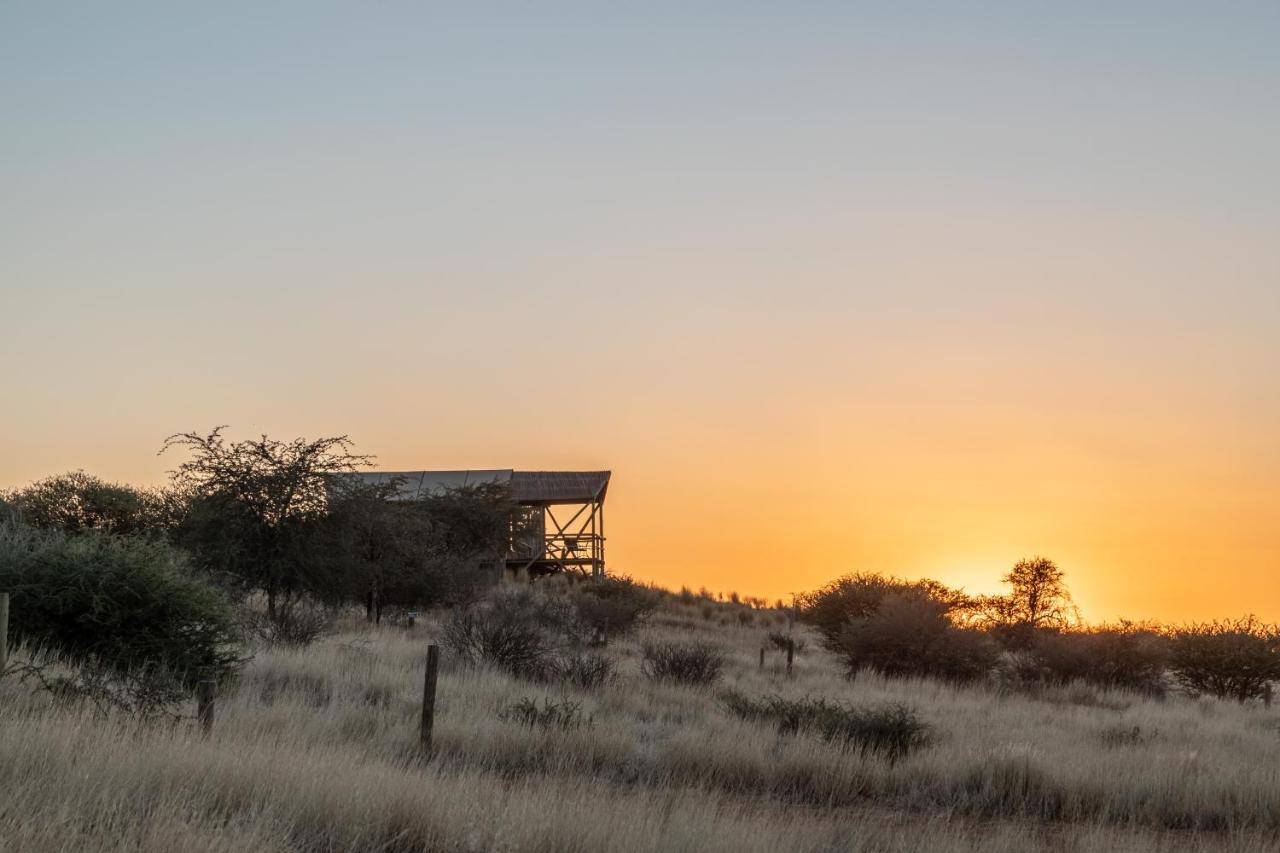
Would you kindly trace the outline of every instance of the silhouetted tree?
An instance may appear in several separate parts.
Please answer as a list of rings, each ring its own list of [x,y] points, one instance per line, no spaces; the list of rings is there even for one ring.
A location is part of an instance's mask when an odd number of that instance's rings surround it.
[[[1002,579],[1011,589],[1006,595],[981,597],[974,603],[981,618],[1006,645],[1021,648],[1029,646],[1040,629],[1066,627],[1078,621],[1078,615],[1065,582],[1065,574],[1052,560],[1038,556],[1018,561]]]
[[[169,436],[160,452],[183,447],[191,456],[171,472],[173,485],[190,499],[190,509],[179,530],[179,540],[190,549],[199,565],[210,571],[228,576],[246,589],[265,592],[270,618],[281,619],[305,594],[328,599],[343,585],[342,568],[337,561],[323,559],[318,526],[328,507],[330,478],[370,464],[373,457],[351,453],[351,441],[345,436],[307,440],[278,441],[263,435],[256,439],[228,442],[219,426],[206,435],[190,432]]]

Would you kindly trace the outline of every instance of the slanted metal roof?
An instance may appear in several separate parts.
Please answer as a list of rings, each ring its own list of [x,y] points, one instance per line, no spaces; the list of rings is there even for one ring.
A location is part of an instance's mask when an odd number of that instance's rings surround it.
[[[400,481],[400,490],[397,495],[400,499],[414,499],[442,494],[448,490],[485,484],[508,484],[512,478],[513,471],[509,469],[489,470],[435,471],[383,472],[359,472],[354,475],[367,485],[378,485],[396,480]]]
[[[581,472],[534,471],[514,471],[510,482],[513,496],[517,503],[528,504],[585,503],[603,500],[609,482],[611,471]]]
[[[604,499],[611,471],[581,472],[555,471],[514,471],[510,469],[452,471],[360,472],[353,475],[365,484],[374,485],[399,480],[401,489],[396,496],[402,499],[413,499],[441,494],[450,489],[485,484],[505,484],[510,486],[512,498],[516,503],[525,505],[590,503]]]

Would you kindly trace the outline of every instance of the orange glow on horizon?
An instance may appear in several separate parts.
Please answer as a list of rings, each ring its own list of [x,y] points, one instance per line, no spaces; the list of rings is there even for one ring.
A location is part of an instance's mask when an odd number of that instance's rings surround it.
[[[1280,214],[1275,151],[1280,149],[1276,13],[1209,8],[1171,15],[1139,5],[1021,4],[979,18],[957,3],[921,16],[897,5],[822,4],[801,14],[781,4],[683,4],[671,11],[496,14],[478,4],[401,4],[373,13],[263,5],[252,22],[189,3],[165,12],[91,3],[72,16],[49,4],[20,4],[0,27],[0,72],[8,85],[0,238],[0,489],[78,468],[115,481],[157,484],[176,460],[155,455],[166,434],[230,424],[229,436],[349,436],[383,468],[612,469],[607,506],[608,568],[660,583],[782,599],[852,571],[876,571],[993,593],[1014,561],[1038,553],[1059,563],[1087,620],[1280,617]]]

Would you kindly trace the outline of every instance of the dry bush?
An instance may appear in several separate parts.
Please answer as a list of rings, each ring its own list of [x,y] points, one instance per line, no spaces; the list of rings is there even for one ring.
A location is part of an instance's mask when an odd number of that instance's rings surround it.
[[[525,586],[498,588],[487,598],[455,610],[446,624],[443,639],[447,648],[472,663],[487,663],[521,678],[540,680],[546,678],[558,653],[574,642],[580,629],[571,603],[562,596],[547,593]]]
[[[645,675],[653,680],[692,685],[706,685],[718,680],[726,659],[719,649],[706,643],[657,642],[644,644],[642,669]]]
[[[571,651],[562,654],[551,661],[545,677],[565,683],[582,690],[595,691],[613,682],[616,677],[616,662],[607,655],[591,652]]]
[[[304,597],[292,600],[287,607],[278,607],[274,615],[263,606],[260,598],[251,597],[240,606],[238,616],[240,624],[247,635],[269,645],[306,646],[334,632],[337,620],[334,609]]]
[[[508,722],[512,722],[532,729],[570,731],[590,726],[594,723],[592,718],[583,714],[581,703],[575,702],[565,699],[556,703],[545,697],[541,706],[533,699],[525,697],[499,712],[499,719]]]

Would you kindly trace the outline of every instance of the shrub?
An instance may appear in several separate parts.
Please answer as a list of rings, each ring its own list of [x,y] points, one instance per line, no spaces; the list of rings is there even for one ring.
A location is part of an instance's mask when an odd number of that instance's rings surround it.
[[[57,654],[60,658],[138,681],[146,672],[148,686],[160,672],[176,684],[190,686],[207,673],[216,677],[229,674],[241,661],[232,606],[215,587],[182,571],[178,553],[161,541],[113,536],[90,531],[73,535],[0,524],[0,586],[12,595],[10,627],[15,639]]]
[[[558,703],[552,702],[549,698],[545,698],[541,706],[533,699],[526,697],[499,712],[498,717],[503,721],[516,723],[532,729],[568,731],[593,725],[593,718],[584,716],[581,709],[581,704],[566,699]]]
[[[643,648],[642,671],[652,680],[694,685],[706,685],[714,682],[719,678],[724,662],[724,656],[717,648],[705,643],[694,643],[663,642],[659,643],[646,643]]]
[[[443,639],[447,648],[469,661],[489,663],[518,677],[532,679],[546,679],[555,663],[555,655],[576,638],[578,627],[572,606],[564,597],[550,596],[527,587],[498,588],[489,598],[456,610],[446,624]]]
[[[1024,680],[1036,680],[1047,683],[1062,684],[1077,680],[1101,687],[1127,689],[1154,695],[1163,694],[1165,674],[1169,659],[1168,639],[1153,628],[1129,623],[1122,623],[1116,626],[1104,626],[1088,631],[1038,632],[1029,653],[1021,656],[1020,677]]]
[[[1173,632],[1171,647],[1171,668],[1175,679],[1189,691],[1242,701],[1267,696],[1270,682],[1280,678],[1280,629],[1251,617],[1241,619],[1199,624],[1178,629]]]
[[[615,575],[576,584],[570,589],[570,597],[576,609],[578,619],[597,637],[605,643],[610,636],[628,634],[658,607],[660,592],[638,583],[628,577]]]
[[[948,618],[948,602],[915,593],[893,593],[886,596],[875,611],[861,619],[850,619],[831,648],[843,657],[852,675],[865,666],[887,676],[929,676],[953,682],[968,681],[985,676],[995,664],[998,652],[994,642],[981,631],[958,627]]]
[[[8,515],[34,527],[72,532],[90,530],[129,535],[165,530],[175,524],[181,513],[180,500],[172,493],[137,489],[126,485],[108,482],[82,471],[76,471],[44,479],[4,495],[11,507],[9,513],[0,513],[0,522]]]
[[[862,620],[874,615],[888,597],[923,599],[936,602],[946,615],[967,605],[968,601],[962,594],[934,581],[924,580],[913,582],[871,573],[849,575],[831,582],[817,591],[803,595],[799,598],[800,618],[816,628],[827,646],[836,651],[842,644],[842,637],[850,620]]]
[[[604,654],[572,652],[561,656],[552,661],[547,672],[548,676],[583,690],[596,690],[613,681],[615,677],[615,661]]]
[[[306,646],[333,631],[336,619],[333,609],[307,598],[299,598],[290,602],[288,607],[278,607],[274,615],[250,602],[240,609],[240,621],[246,633],[271,645]]]
[[[722,705],[741,720],[775,722],[779,735],[810,733],[845,747],[853,747],[864,753],[881,754],[893,763],[928,742],[928,726],[920,720],[912,709],[899,704],[860,708],[842,705],[822,699],[788,700],[776,695],[754,700],[731,690],[722,696]]]
[[[33,682],[61,701],[80,700],[90,703],[99,713],[115,710],[147,720],[163,716],[179,717],[175,707],[189,697],[189,687],[168,670],[160,667],[135,667],[125,670],[104,665],[90,658],[57,660],[37,652],[29,661],[13,663],[6,669],[24,683]]]

